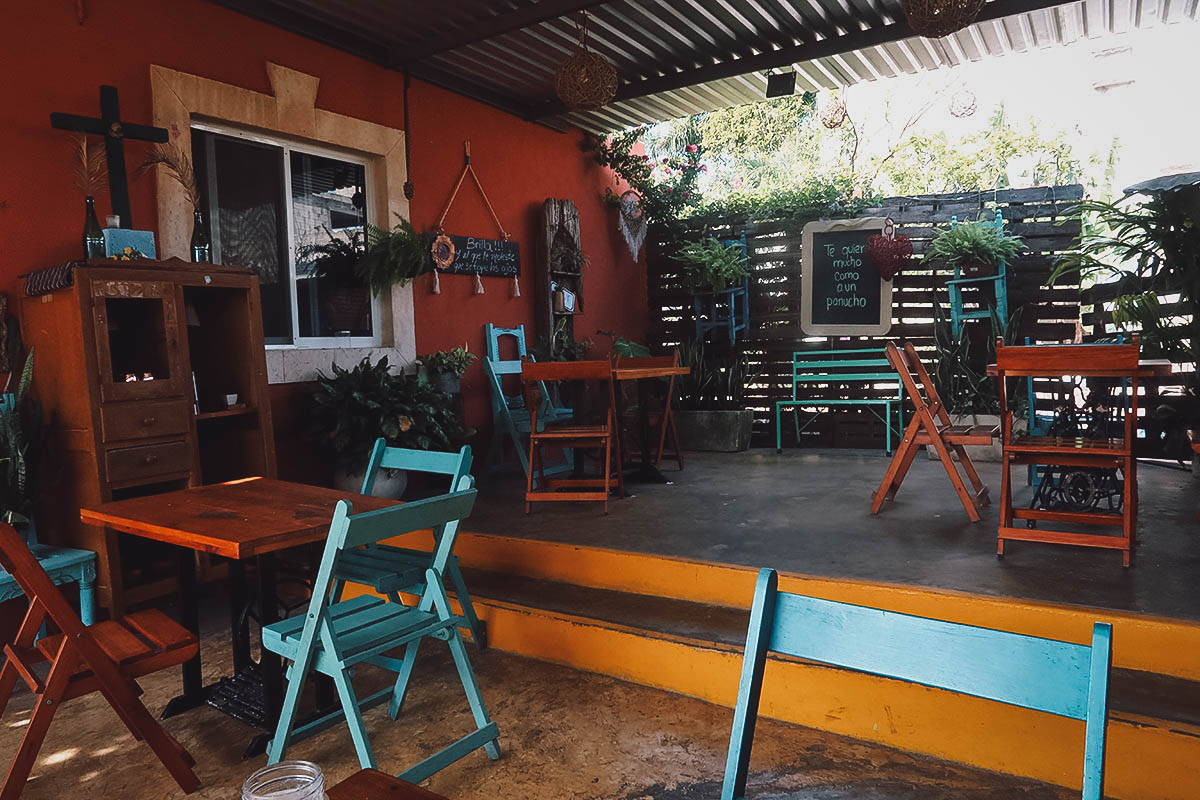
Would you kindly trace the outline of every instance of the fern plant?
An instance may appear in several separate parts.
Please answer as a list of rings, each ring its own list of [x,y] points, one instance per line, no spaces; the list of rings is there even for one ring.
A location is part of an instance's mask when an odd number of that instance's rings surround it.
[[[716,292],[737,284],[749,277],[748,260],[740,245],[735,243],[725,244],[712,236],[702,240],[690,243],[681,248],[674,258],[683,266],[685,281],[693,292]]]
[[[403,286],[433,268],[430,250],[431,241],[429,236],[418,232],[408,220],[398,216],[398,224],[390,230],[371,225],[366,226],[366,249],[355,268],[355,275],[377,295],[385,293],[395,286]]]
[[[1022,239],[1006,233],[989,224],[962,222],[941,232],[932,242],[924,258],[925,262],[961,270],[967,274],[994,271],[999,264],[1011,261],[1022,248]]]

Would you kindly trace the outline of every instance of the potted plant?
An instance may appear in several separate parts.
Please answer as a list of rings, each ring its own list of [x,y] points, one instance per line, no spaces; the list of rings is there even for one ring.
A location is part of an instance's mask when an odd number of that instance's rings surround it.
[[[460,393],[460,384],[461,378],[476,359],[476,355],[470,352],[465,345],[446,351],[439,351],[419,357],[416,363],[423,372],[427,380],[437,386],[444,392],[451,395]]]
[[[334,462],[336,488],[358,493],[371,449],[378,438],[383,437],[390,445],[414,449],[455,450],[474,432],[463,426],[455,412],[449,395],[415,376],[392,372],[385,355],[374,365],[366,358],[348,370],[333,363],[330,376],[319,372],[309,411],[309,433],[316,447]],[[377,479],[376,494],[399,497],[408,481],[401,470],[383,470]]]
[[[964,277],[978,277],[995,274],[999,264],[1011,261],[1023,247],[1021,239],[985,222],[961,222],[940,232],[930,245],[923,262],[956,270]]]
[[[356,276],[377,295],[387,292],[394,286],[403,286],[433,268],[430,247],[430,236],[417,231],[408,220],[398,216],[398,224],[390,230],[371,225],[366,226],[366,247],[355,267]]]
[[[567,328],[568,318],[562,317],[556,320],[553,335],[539,337],[531,349],[531,353],[537,361],[572,361],[583,360],[593,346],[593,342],[589,339],[575,341],[571,333]]]
[[[568,238],[562,237],[555,240],[549,255],[549,261],[551,269],[558,272],[574,274],[581,274],[585,266],[589,263],[589,259],[578,245]]]
[[[0,520],[14,526],[24,534],[33,524],[36,449],[33,445],[39,438],[41,414],[39,406],[29,395],[33,377],[34,352],[31,348],[19,377],[16,392],[0,394]]]
[[[357,274],[358,265],[366,251],[366,229],[356,229],[348,234],[335,233],[324,227],[325,236],[323,242],[304,244],[298,251],[299,267],[307,277],[315,278],[320,288],[320,310],[322,317],[332,330],[362,330],[370,325],[370,298]]]
[[[681,364],[690,368],[689,374],[680,377],[678,384],[679,390],[675,416],[680,444],[684,449],[729,452],[744,451],[750,447],[753,424],[753,411],[745,407],[744,392],[749,376],[748,360],[744,354],[734,351],[724,355],[706,352],[704,344],[693,342],[684,344],[680,349]]]
[[[720,292],[731,286],[736,286],[749,277],[748,259],[738,243],[725,244],[713,237],[709,237],[683,246],[673,258],[682,265],[684,280],[693,293]]]

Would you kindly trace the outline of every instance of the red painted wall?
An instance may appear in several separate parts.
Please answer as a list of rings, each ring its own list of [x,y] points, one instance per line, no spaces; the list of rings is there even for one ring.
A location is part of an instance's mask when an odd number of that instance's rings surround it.
[[[269,61],[321,77],[318,107],[402,129],[401,75],[202,0],[85,0],[86,23],[77,24],[74,1],[39,2],[11,3],[5,14],[6,35],[0,58],[4,89],[0,110],[0,290],[16,292],[18,275],[30,269],[79,257],[84,203],[71,182],[69,135],[51,129],[47,118],[53,110],[98,116],[100,83],[118,86],[124,120],[149,123],[151,116],[149,65],[157,64],[262,92],[270,91],[264,64]],[[442,295],[432,296],[425,282],[416,287],[416,341],[419,354],[468,342],[473,352],[482,350],[482,325],[488,321],[507,326],[523,323],[534,336],[537,213],[545,197],[569,197],[579,206],[584,249],[591,261],[585,285],[585,314],[577,319],[577,333],[588,336],[601,327],[641,340],[646,318],[645,269],[633,262],[615,230],[615,217],[598,199],[611,178],[580,151],[580,132],[561,134],[428,85],[415,82],[410,97],[414,223],[420,228],[434,223],[462,166],[462,141],[471,140],[474,165],[503,224],[522,249],[521,297],[513,299],[510,280],[484,279],[486,295],[471,295],[473,278],[457,276],[442,278]],[[477,193],[465,186],[447,220],[446,229],[462,235],[497,236],[496,228]],[[468,424],[488,428],[487,389],[478,363],[463,382]],[[152,177],[131,178],[132,211],[136,228],[156,228]],[[126,148],[130,172],[143,156],[146,145],[131,141]],[[96,199],[101,220],[108,211],[108,198]],[[278,388],[271,393],[278,401],[289,394]]]

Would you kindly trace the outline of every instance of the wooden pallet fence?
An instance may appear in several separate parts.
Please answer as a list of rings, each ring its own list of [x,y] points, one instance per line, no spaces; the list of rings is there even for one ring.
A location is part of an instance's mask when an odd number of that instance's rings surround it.
[[[756,411],[756,436],[773,439],[773,403],[791,396],[791,358],[795,350],[827,348],[882,347],[886,341],[910,340],[926,354],[933,349],[935,302],[949,314],[945,282],[952,272],[922,267],[920,260],[934,235],[954,216],[970,221],[999,207],[1010,232],[1023,238],[1026,250],[1008,268],[1009,310],[1022,309],[1018,334],[1042,341],[1072,339],[1080,313],[1080,289],[1077,283],[1061,282],[1050,288],[1044,285],[1058,257],[1072,249],[1081,226],[1071,209],[1084,197],[1081,185],[1062,186],[888,198],[860,215],[893,218],[899,232],[914,240],[914,259],[894,281],[893,326],[887,337],[858,337],[832,342],[826,337],[806,337],[800,327],[803,221],[786,218],[748,218],[742,215],[690,219],[686,224],[686,240],[708,235],[727,240],[746,235],[751,273],[750,294],[751,330],[741,345],[751,359],[754,375],[747,392],[747,401]],[[676,246],[662,229],[651,229],[648,251],[649,345],[663,351],[695,337],[691,295],[684,284],[679,265],[670,257]],[[805,445],[882,447],[883,425],[866,410],[852,407],[821,415],[805,432]],[[981,371],[992,331],[984,321],[967,323]],[[837,385],[815,385],[806,388],[807,397],[847,397],[849,391]],[[894,395],[897,386],[882,384],[852,387],[855,397]],[[963,297],[968,310],[992,304],[991,290],[968,290]]]

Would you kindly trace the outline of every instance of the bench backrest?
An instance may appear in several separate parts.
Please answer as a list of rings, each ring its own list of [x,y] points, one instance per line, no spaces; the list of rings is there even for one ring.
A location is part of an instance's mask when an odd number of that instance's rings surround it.
[[[804,385],[861,382],[898,381],[898,374],[887,357],[884,348],[794,351],[792,366],[792,399],[799,399],[798,392]],[[899,398],[899,388],[897,384],[897,395]]]
[[[1082,799],[1099,800],[1102,792],[1108,677],[1111,657],[1111,625],[1095,622],[1090,646],[942,621],[778,591],[778,577],[774,570],[762,569],[758,575],[721,798],[727,800],[743,799],[766,655],[774,652],[1086,721]]]

